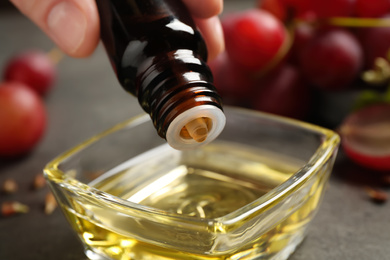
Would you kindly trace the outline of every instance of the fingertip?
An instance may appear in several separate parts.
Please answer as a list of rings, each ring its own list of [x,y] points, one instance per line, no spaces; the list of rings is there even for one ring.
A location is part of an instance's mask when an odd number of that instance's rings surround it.
[[[58,4],[52,8],[47,17],[47,22],[46,20],[48,34],[53,40],[67,55],[80,58],[82,57],[86,57],[92,54],[98,44],[100,31],[99,30],[99,18],[98,18],[96,5],[92,2],[84,1],[66,1]]]
[[[193,16],[204,19],[219,15],[222,12],[223,8],[223,0],[183,0],[183,1],[189,9]]]
[[[224,39],[222,26],[218,16],[216,16],[206,19],[201,19],[195,18],[196,23],[203,36],[207,46],[208,52],[208,61],[215,59],[219,54],[223,52],[225,48],[225,44]]]
[[[99,19],[95,0],[82,0],[84,1],[72,0],[10,0],[22,13],[28,17],[42,29],[58,46],[63,52],[70,56],[77,57],[85,57],[91,54],[95,49],[99,41],[100,28],[99,25]]]
[[[91,4],[87,4],[82,7],[87,19],[87,24],[83,40],[79,46],[75,49],[67,51],[67,54],[73,57],[79,58],[86,57],[90,56],[96,48],[99,42],[100,38],[100,24],[97,7],[95,3]],[[79,1],[82,2],[84,1]]]

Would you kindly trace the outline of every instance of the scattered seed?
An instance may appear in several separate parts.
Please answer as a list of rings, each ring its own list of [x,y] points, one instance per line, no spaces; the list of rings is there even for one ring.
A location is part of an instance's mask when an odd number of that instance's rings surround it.
[[[50,215],[57,207],[57,202],[52,192],[47,193],[47,194],[45,198],[45,205],[44,210],[45,214]]]
[[[18,189],[18,185],[15,180],[11,179],[6,179],[3,183],[1,187],[1,192],[2,192],[6,194],[11,194],[15,193]]]
[[[377,203],[383,203],[387,201],[388,199],[388,194],[385,192],[379,189],[375,189],[370,187],[366,187],[366,189],[365,189],[367,193],[372,200]]]
[[[21,203],[14,201],[10,202],[5,202],[1,204],[1,215],[5,217],[11,216],[17,214],[23,213],[27,213],[29,211],[29,207]]]
[[[46,181],[44,177],[40,172],[39,174],[37,174],[34,178],[33,182],[32,187],[34,190],[38,190],[46,186]]]

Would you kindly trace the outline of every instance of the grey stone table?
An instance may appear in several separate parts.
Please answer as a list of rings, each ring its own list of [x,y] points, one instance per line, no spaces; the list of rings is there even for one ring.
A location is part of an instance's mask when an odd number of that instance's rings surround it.
[[[141,112],[135,99],[127,94],[119,87],[101,45],[93,56],[87,59],[79,59],[65,58],[58,64],[59,76],[56,86],[45,99],[49,120],[47,131],[41,143],[27,156],[13,161],[0,161],[0,182],[10,177],[17,179],[20,185],[20,190],[16,195],[8,196],[0,195],[0,203],[9,199],[21,201],[30,206],[30,213],[9,218],[0,218],[0,260],[85,260],[82,247],[59,209],[47,216],[43,212],[43,202],[47,189],[31,192],[30,185],[35,175],[40,172],[46,163],[61,152],[72,147],[90,136],[100,132],[115,124]],[[340,153],[321,208],[309,229],[309,234],[297,251],[292,255],[291,260],[383,260],[390,259],[390,203],[379,205],[372,203],[363,191],[363,186],[375,182],[377,175],[354,165]],[[32,48],[49,50],[54,46],[37,28],[19,13],[0,9],[0,71],[4,66],[5,62],[13,53]],[[226,9],[244,8],[246,1],[241,3],[227,1]]]

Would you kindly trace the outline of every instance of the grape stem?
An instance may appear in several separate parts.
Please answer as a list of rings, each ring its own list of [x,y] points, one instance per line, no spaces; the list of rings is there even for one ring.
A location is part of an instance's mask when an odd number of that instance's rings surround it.
[[[364,18],[344,17],[331,17],[333,18],[326,19],[325,22],[332,25],[348,27],[390,27],[390,18]]]
[[[264,68],[257,72],[253,74],[254,78],[257,79],[261,78],[266,75],[270,71],[281,61],[283,60],[289,51],[293,43],[294,33],[292,25],[291,27],[287,27],[286,32],[287,36],[276,54],[273,58]]]
[[[363,73],[362,78],[365,82],[372,84],[383,84],[389,81],[390,81],[390,66],[389,61],[381,57],[377,57],[375,61],[374,68]]]

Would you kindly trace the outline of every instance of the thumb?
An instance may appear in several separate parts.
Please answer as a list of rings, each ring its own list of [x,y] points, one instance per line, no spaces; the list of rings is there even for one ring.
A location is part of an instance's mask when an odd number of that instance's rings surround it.
[[[95,0],[10,0],[18,9],[35,23],[67,54],[76,57],[84,57],[90,55],[96,47],[99,40],[99,20]]]

